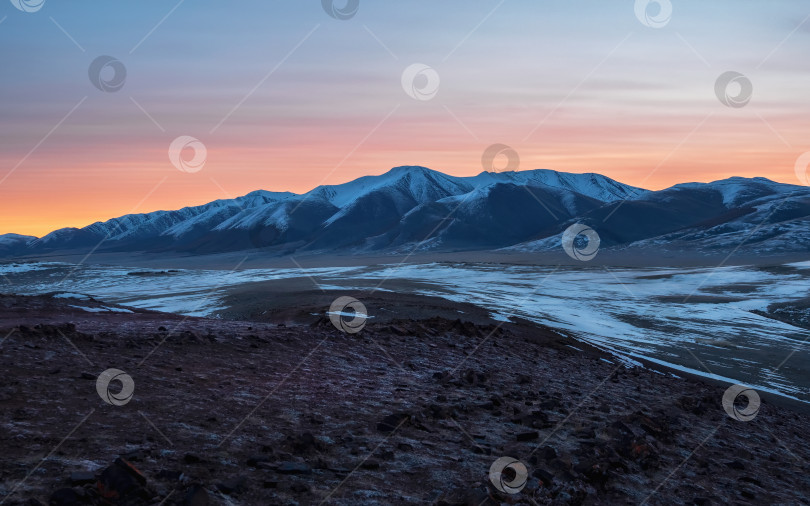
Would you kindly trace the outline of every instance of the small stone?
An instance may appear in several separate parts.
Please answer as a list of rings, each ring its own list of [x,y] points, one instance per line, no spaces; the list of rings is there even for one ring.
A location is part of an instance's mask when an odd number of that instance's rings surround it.
[[[63,488],[57,490],[50,495],[49,502],[49,506],[77,506],[81,504],[79,494],[71,488]]]
[[[312,433],[306,432],[297,437],[293,445],[296,452],[300,453],[304,452],[309,449],[316,446],[316,442],[314,437]]]
[[[141,486],[145,486],[147,481],[146,477],[132,464],[127,460],[123,458],[119,457],[114,462],[114,464],[122,468],[130,474]]]
[[[137,450],[131,451],[121,455],[122,458],[128,461],[140,461],[144,459],[146,455],[145,450]]]
[[[540,449],[539,456],[546,461],[550,461],[558,457],[556,450],[550,446],[544,446]]]
[[[91,472],[81,471],[71,473],[69,477],[69,481],[71,485],[81,485],[95,483],[96,479],[95,474]]]
[[[198,484],[190,486],[183,500],[183,506],[209,506],[209,495],[205,488]]]
[[[188,453],[184,455],[183,459],[184,463],[189,464],[199,463],[203,460],[202,459],[196,455],[189,453]]]
[[[752,484],[764,489],[765,487],[762,482],[750,476],[741,476],[738,481]]]
[[[310,491],[310,487],[307,483],[295,482],[297,483],[293,483],[290,485],[290,489],[292,492],[299,493],[303,493],[308,492]]]
[[[119,501],[126,498],[132,498],[142,496],[144,491],[143,486],[147,481],[140,472],[132,466],[119,458],[114,464],[106,468],[101,474],[98,484],[99,494],[106,499],[115,499]]]
[[[440,381],[444,381],[446,379],[450,377],[449,372],[445,371],[440,371],[442,372],[437,372],[432,375],[433,378]]]
[[[540,468],[536,468],[533,472],[533,476],[537,478],[541,481],[543,485],[547,487],[551,485],[553,481],[554,477],[551,473],[544,469]]]
[[[161,480],[170,481],[179,481],[182,475],[182,472],[174,470],[170,470],[162,469],[157,474],[157,478]]]
[[[243,476],[238,476],[236,477],[230,478],[222,482],[217,484],[217,489],[226,494],[231,494],[238,493],[244,491],[247,479]]]
[[[276,471],[281,474],[311,474],[312,471],[310,466],[305,463],[291,462],[282,462],[276,467]]]
[[[377,430],[384,433],[388,434],[392,433],[406,420],[410,418],[410,414],[402,412],[403,413],[397,413],[386,416],[382,421],[377,424]]]
[[[271,461],[271,459],[268,455],[254,455],[248,458],[247,465],[252,467],[256,467],[260,463],[266,463]]]
[[[360,465],[364,469],[371,470],[375,470],[380,468],[380,464],[378,461],[374,460],[367,460]]]

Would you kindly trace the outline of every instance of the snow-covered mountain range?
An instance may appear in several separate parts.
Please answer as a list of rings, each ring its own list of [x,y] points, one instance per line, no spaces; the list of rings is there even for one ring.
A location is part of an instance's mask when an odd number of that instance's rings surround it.
[[[706,252],[745,245],[746,251],[764,254],[810,251],[810,188],[778,183],[762,178],[734,178],[708,183],[685,183],[660,191],[650,191],[626,185],[599,174],[575,174],[544,170],[492,173],[487,171],[472,177],[454,177],[419,166],[396,167],[379,176],[366,176],[344,184],[318,187],[303,195],[258,190],[233,200],[222,200],[178,210],[128,215],[84,227],[59,229],[41,238],[12,234],[0,235],[0,255],[7,257],[72,250],[173,252],[201,254],[262,248],[278,256],[299,252],[360,253],[420,250],[447,251],[507,249],[521,251],[536,251],[559,248],[561,232],[571,224],[581,220],[599,233],[604,247],[662,246]]]

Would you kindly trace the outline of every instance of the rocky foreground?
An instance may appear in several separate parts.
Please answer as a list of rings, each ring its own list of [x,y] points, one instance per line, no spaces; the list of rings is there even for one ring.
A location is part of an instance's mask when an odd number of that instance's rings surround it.
[[[29,505],[384,504],[807,504],[810,493],[808,423],[802,410],[764,397],[760,412],[749,423],[736,420],[725,413],[720,401],[728,385],[712,384],[644,368],[626,368],[614,359],[547,328],[519,324],[483,325],[445,318],[370,321],[359,334],[340,333],[325,316],[303,325],[201,319],[137,310],[128,311],[95,301],[0,295],[0,503]],[[518,493],[501,492],[489,477],[490,466],[502,456],[524,462],[529,477]],[[107,390],[97,389],[99,375],[112,368],[132,379],[131,397],[115,380]]]

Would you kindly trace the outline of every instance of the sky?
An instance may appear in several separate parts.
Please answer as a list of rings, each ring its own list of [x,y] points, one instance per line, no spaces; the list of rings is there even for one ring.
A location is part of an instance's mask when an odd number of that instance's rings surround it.
[[[810,148],[810,20],[810,5],[800,1],[706,0],[414,0],[395,2],[357,0],[245,0],[238,2],[203,0],[0,0],[0,231],[40,236],[61,227],[78,227],[125,214],[178,208],[241,195],[257,189],[303,193],[321,184],[336,184],[404,165],[423,165],[458,177],[507,168],[507,157],[497,157],[493,167],[482,167],[482,154],[492,144],[507,144],[520,158],[519,170],[544,168],[576,173],[597,172],[632,185],[655,190],[686,182],[757,176],[798,185],[796,160]]]

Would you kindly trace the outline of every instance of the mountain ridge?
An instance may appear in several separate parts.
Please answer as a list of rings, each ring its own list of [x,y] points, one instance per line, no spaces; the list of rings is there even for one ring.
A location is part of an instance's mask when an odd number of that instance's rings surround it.
[[[771,241],[762,251],[810,249],[810,190],[806,187],[779,183],[763,178],[734,177],[709,183],[682,183],[658,192],[637,188],[596,173],[575,174],[543,169],[514,172],[484,172],[468,177],[452,176],[420,166],[399,166],[377,176],[365,176],[339,185],[320,185],[303,194],[255,190],[243,196],[175,210],[126,215],[79,228],[60,228],[40,238],[10,234],[0,235],[0,256],[9,257],[54,251],[99,248],[103,251],[173,251],[196,254],[264,248],[275,254],[336,251],[351,253],[399,251],[412,245],[435,250],[469,250],[492,249],[532,251],[547,249],[569,224],[580,221],[598,230],[605,247],[656,243],[656,238],[688,249],[688,242],[706,249],[720,247],[711,240],[724,244],[756,226],[758,242]],[[782,236],[789,232],[796,235],[794,242]]]

